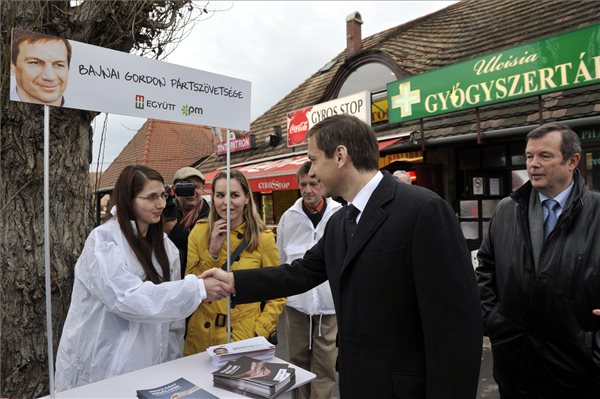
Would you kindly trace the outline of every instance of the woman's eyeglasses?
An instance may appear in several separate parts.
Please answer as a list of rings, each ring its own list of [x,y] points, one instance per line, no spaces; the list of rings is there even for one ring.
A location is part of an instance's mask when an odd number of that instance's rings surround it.
[[[166,202],[168,195],[167,193],[163,193],[158,195],[157,194],[153,194],[148,196],[138,196],[135,198],[139,198],[150,201],[155,203],[159,201],[159,200],[163,200]]]

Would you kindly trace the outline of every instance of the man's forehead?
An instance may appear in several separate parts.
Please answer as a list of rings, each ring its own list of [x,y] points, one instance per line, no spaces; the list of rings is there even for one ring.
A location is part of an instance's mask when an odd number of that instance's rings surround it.
[[[309,176],[310,175],[307,174],[299,176],[299,181],[300,183],[319,184],[319,180],[317,178]]]
[[[40,39],[42,40],[30,41],[24,41],[19,44],[19,56],[28,56],[33,57],[36,55],[43,55],[47,56],[51,55],[58,60],[66,60],[68,51],[65,43],[61,40],[52,40]],[[33,51],[37,54],[29,54]]]
[[[319,149],[314,140],[309,139],[308,142],[307,150],[307,154],[309,159],[313,159],[317,157],[321,154],[323,154],[323,151]]]
[[[526,144],[526,151],[533,147],[538,147],[543,144],[546,147],[553,147],[560,146],[562,142],[562,137],[559,131],[552,131],[547,133],[542,136],[529,138]]]

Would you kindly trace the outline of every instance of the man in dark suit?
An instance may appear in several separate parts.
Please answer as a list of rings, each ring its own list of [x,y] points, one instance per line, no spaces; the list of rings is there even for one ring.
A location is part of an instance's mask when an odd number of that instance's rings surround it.
[[[482,324],[479,298],[469,252],[453,211],[447,203],[433,192],[419,187],[401,184],[394,177],[378,172],[378,148],[376,138],[370,126],[352,116],[336,115],[319,122],[308,132],[308,155],[313,164],[308,174],[322,181],[329,196],[341,196],[349,204],[330,218],[321,240],[300,259],[277,268],[236,271],[232,274],[214,268],[206,273],[234,285],[236,293],[232,300],[236,303],[252,302],[302,293],[326,280],[330,283],[338,320],[340,394],[343,399],[353,398],[472,399],[476,397],[482,344]],[[350,209],[357,209],[358,216],[351,215]]]

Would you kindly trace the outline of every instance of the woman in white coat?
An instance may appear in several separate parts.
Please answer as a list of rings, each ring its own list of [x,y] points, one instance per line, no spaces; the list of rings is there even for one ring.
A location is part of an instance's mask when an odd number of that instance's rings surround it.
[[[188,275],[181,281],[178,251],[163,232],[161,217],[166,198],[163,178],[157,171],[141,165],[132,165],[124,168],[116,183],[113,196],[116,207],[112,211],[113,216],[109,221],[93,230],[87,239],[82,253],[76,265],[72,298],[59,346],[56,363],[56,391],[61,391],[181,357],[185,318],[195,311],[202,299],[214,300],[223,298],[232,292],[228,286],[213,279],[199,279],[194,275]]]

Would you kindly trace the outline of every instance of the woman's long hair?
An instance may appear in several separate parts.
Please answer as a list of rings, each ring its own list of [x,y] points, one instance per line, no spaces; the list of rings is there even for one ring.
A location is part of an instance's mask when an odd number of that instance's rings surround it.
[[[117,210],[117,218],[122,232],[143,268],[147,279],[156,284],[170,280],[170,267],[164,243],[162,217],[158,223],[149,225],[146,237],[142,237],[139,233],[139,228],[134,209],[135,198],[143,189],[146,183],[152,180],[159,181],[164,186],[164,180],[157,170],[141,165],[130,165],[125,167],[116,181],[113,197]],[[153,265],[152,259],[153,252],[162,270],[162,278]],[[136,229],[132,227],[131,220],[135,223]]]
[[[253,196],[248,181],[241,171],[235,170],[230,170],[230,179],[238,181],[244,193],[249,199],[249,203],[245,205],[243,213],[243,218],[246,223],[245,238],[247,245],[247,250],[251,252],[257,249],[259,245],[259,239],[260,233],[266,229],[266,226],[261,219],[256,207]],[[215,207],[214,194],[214,189],[218,180],[227,179],[227,173],[224,171],[218,173],[214,178],[212,184],[212,199],[210,207],[209,219],[209,232],[213,231],[212,230],[215,222],[220,218]],[[210,240],[210,233],[207,236],[207,240]]]

